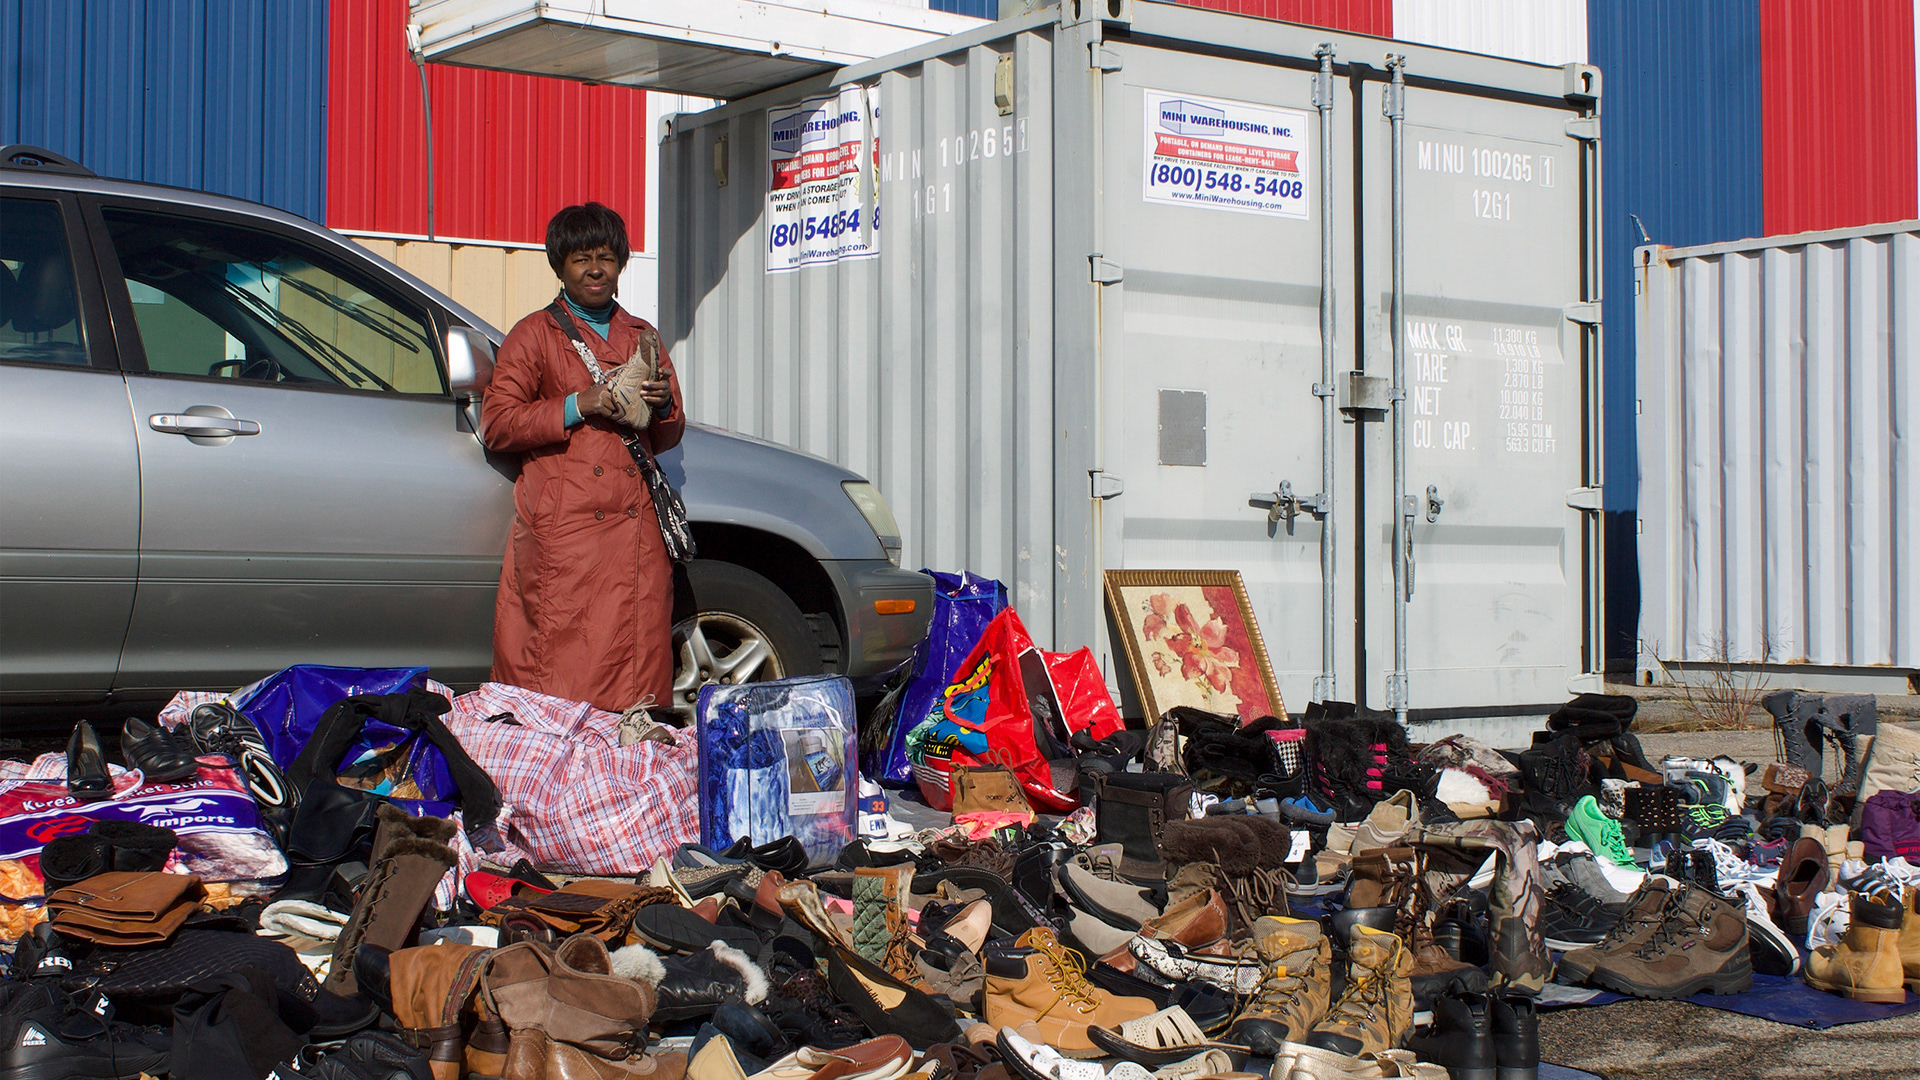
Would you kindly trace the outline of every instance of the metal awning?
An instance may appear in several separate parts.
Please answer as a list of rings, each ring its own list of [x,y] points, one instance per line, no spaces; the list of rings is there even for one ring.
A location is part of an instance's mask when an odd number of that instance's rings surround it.
[[[723,99],[735,99],[826,71],[893,53],[981,24],[978,19],[877,0],[411,0],[411,14],[427,58],[437,62],[624,85]]]

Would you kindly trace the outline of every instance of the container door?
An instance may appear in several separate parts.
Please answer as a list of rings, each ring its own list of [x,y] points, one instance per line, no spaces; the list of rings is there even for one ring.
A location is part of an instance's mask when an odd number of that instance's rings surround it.
[[[1405,240],[1406,509],[1412,513],[1412,590],[1408,613],[1408,703],[1413,710],[1547,704],[1566,700],[1570,680],[1583,673],[1593,552],[1579,503],[1586,470],[1589,328],[1580,323],[1586,241],[1581,142],[1567,134],[1574,111],[1415,87],[1406,91],[1404,140]],[[1364,498],[1366,704],[1391,708],[1388,679],[1394,665],[1391,414],[1358,432],[1367,462]],[[1382,114],[1383,82],[1368,81],[1358,102],[1366,220],[1364,291],[1369,374],[1391,375],[1391,127]]]
[[[1111,497],[1100,504],[1102,560],[1107,568],[1239,570],[1284,703],[1297,710],[1309,700],[1322,667],[1321,525],[1310,512],[1275,522],[1249,498],[1286,484],[1302,499],[1321,491],[1321,406],[1312,389],[1321,379],[1321,215],[1327,203],[1318,183],[1321,148],[1312,72],[1109,42],[1122,65],[1103,77],[1102,172],[1107,179],[1100,225],[1106,276],[1120,279],[1100,290],[1100,455]],[[1208,671],[1154,677],[1157,711],[1184,703],[1231,711],[1232,698],[1204,692]],[[1339,235],[1350,236],[1351,189],[1333,201]],[[1228,642],[1241,671],[1255,668],[1248,641]],[[1340,594],[1339,624],[1351,628],[1351,589]],[[1339,640],[1351,666],[1351,629]],[[1199,697],[1182,700],[1190,682]]]

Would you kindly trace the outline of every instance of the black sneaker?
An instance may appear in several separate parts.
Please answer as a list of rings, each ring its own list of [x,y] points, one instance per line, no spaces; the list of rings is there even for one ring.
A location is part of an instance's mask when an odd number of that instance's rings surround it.
[[[0,1080],[138,1080],[143,1075],[160,1075],[168,1071],[172,1037],[171,1028],[138,1026],[113,1020],[113,1008],[104,995],[92,994],[77,1005],[56,994],[46,985],[31,985],[19,991],[9,1003],[0,1027],[8,1033],[4,1051],[0,1051]]]
[[[1563,951],[1570,951],[1599,944],[1619,924],[1619,914],[1603,905],[1588,893],[1569,882],[1560,881],[1543,895],[1539,916],[1541,931],[1547,948]]]

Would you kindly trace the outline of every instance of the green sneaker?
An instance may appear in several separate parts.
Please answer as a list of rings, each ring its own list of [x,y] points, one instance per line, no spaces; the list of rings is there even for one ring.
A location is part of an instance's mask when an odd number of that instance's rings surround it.
[[[1630,850],[1625,844],[1618,822],[1603,813],[1592,795],[1581,797],[1564,825],[1569,836],[1584,843],[1597,858],[1604,859],[1616,866],[1627,867],[1637,866]]]

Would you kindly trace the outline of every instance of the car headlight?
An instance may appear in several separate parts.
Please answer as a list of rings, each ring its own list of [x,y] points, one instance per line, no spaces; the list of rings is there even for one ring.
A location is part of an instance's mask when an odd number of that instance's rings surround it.
[[[843,483],[843,489],[879,539],[890,561],[896,566],[900,565],[901,555],[900,529],[887,500],[873,484],[862,481],[848,481]]]

